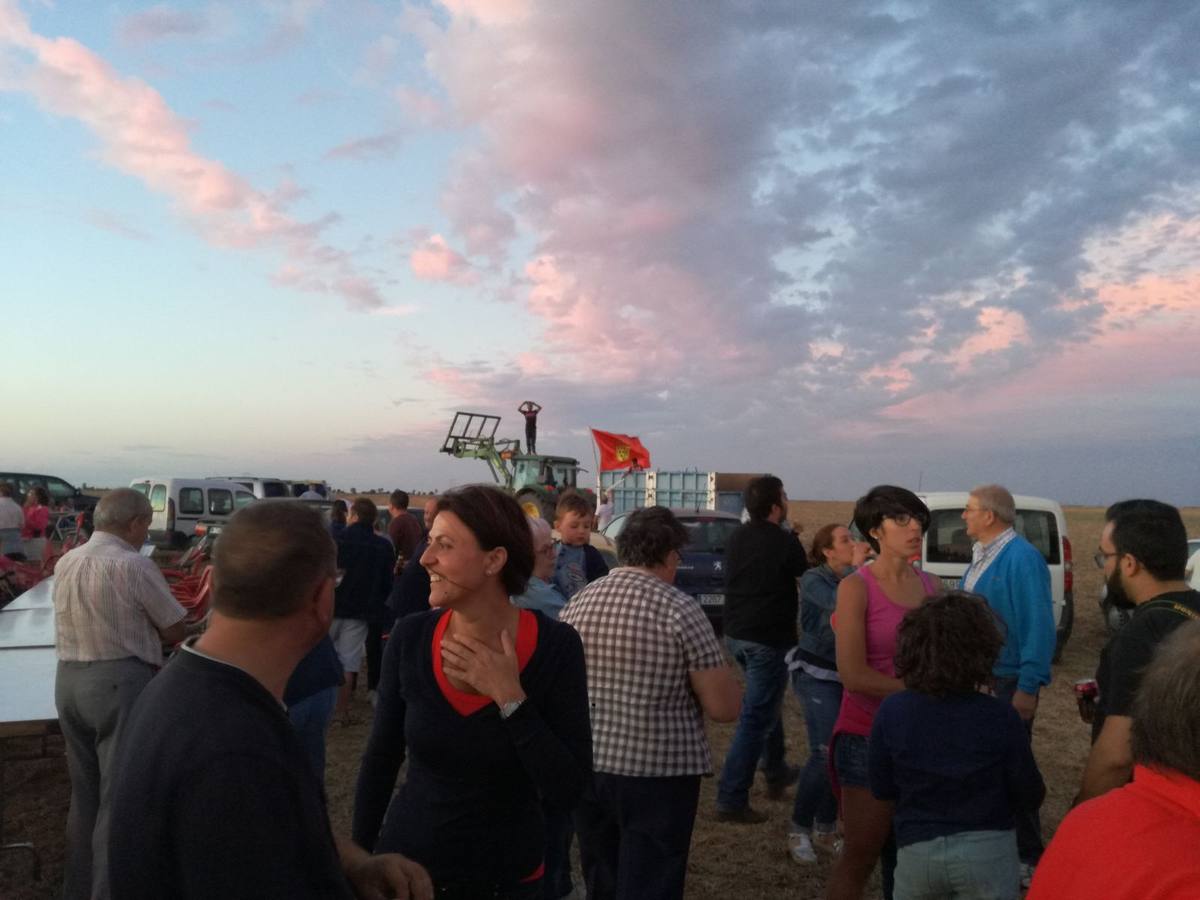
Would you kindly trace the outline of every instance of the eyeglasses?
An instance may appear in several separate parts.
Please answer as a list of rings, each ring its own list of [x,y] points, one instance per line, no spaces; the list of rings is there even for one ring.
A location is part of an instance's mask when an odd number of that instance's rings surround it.
[[[1093,558],[1097,568],[1103,569],[1108,558],[1121,555],[1119,551],[1107,552],[1100,550],[1095,553]]]
[[[907,513],[900,513],[895,515],[885,515],[884,518],[892,520],[899,526],[904,527],[914,520],[913,516]]]
[[[548,556],[554,556],[556,553],[555,543],[551,542],[539,548],[535,553]]]
[[[965,506],[964,509],[964,513],[969,513],[980,512],[985,511],[983,507],[977,507]]]

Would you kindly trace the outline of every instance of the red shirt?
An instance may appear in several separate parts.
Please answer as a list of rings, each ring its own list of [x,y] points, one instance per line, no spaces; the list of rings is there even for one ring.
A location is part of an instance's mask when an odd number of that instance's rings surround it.
[[[46,536],[50,515],[50,509],[44,505],[36,505],[24,508],[25,523],[22,532],[22,538],[29,539]]]
[[[1134,782],[1080,805],[1065,818],[1037,867],[1027,900],[1145,900],[1194,900],[1200,896],[1200,788],[1200,783],[1179,773],[1152,770],[1139,765],[1134,768]]]

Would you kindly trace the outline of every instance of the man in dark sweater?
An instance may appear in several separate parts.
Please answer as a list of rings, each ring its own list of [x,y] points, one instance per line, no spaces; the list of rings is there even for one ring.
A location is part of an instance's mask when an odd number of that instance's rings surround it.
[[[134,708],[116,766],[109,859],[112,896],[128,900],[156,900],[166,897],[276,898],[433,897],[429,878],[421,867],[398,855],[372,856],[351,841],[332,835],[321,786],[287,717],[281,698],[294,667],[325,634],[332,616],[336,551],[318,512],[287,501],[260,501],[234,515],[214,549],[213,612],[205,635],[184,646],[142,694]]]
[[[749,482],[743,498],[751,520],[733,532],[727,548],[724,627],[727,649],[745,673],[746,687],[737,728],[725,760],[718,785],[717,819],[723,821],[751,824],[765,821],[767,816],[749,807],[749,790],[761,758],[770,793],[778,797],[792,776],[785,762],[779,711],[787,680],[786,652],[797,643],[798,579],[807,568],[804,552],[796,536],[779,525],[786,519],[788,502],[781,479],[767,474]]]

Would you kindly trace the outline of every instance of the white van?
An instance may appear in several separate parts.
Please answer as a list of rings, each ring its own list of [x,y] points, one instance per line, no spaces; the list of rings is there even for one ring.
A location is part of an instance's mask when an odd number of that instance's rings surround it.
[[[226,521],[237,511],[255,500],[255,495],[238,482],[210,478],[140,477],[131,481],[130,487],[144,494],[150,501],[153,512],[150,534],[151,541],[157,545],[178,548],[184,546],[193,536],[196,524],[200,519]]]
[[[252,493],[259,499],[267,499],[288,498],[293,497],[290,482],[277,478],[250,476],[213,476],[208,480],[220,480],[236,482]]]
[[[1074,610],[1071,544],[1067,536],[1066,520],[1061,505],[1049,499],[1014,494],[1016,510],[1015,530],[1042,553],[1050,570],[1055,623],[1057,632],[1055,662],[1059,658],[1073,627]],[[969,496],[969,492],[933,492],[918,494],[931,512],[931,522],[922,548],[921,569],[939,577],[948,588],[956,589],[971,560],[973,541],[967,534],[962,514]]]

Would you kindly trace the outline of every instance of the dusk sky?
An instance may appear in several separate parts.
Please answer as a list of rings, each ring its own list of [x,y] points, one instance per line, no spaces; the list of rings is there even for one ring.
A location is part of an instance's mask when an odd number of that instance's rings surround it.
[[[8,402],[0,469],[55,473],[72,482],[116,486],[144,474],[321,477],[338,486],[436,488],[488,478],[484,463],[452,460],[437,451],[455,409],[502,414],[501,436],[521,436],[520,401],[543,404],[538,450],[576,456],[595,474],[589,427],[640,435],[657,467],[779,473],[793,498],[852,499],[878,481],[949,490],[991,481],[1068,503],[1103,503],[1138,494],[1200,504],[1200,5],[1190,2],[881,3],[498,0],[160,3],[0,0],[0,254]]]

